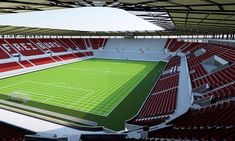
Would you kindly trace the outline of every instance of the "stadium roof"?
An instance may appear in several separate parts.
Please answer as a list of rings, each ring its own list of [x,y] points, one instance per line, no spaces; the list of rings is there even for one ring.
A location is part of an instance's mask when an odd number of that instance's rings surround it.
[[[13,13],[49,10],[55,9],[68,8],[95,6],[100,7],[114,7],[126,10],[148,21],[158,25],[166,29],[166,31],[157,33],[143,33],[135,32],[136,35],[170,35],[174,34],[178,35],[183,34],[193,34],[234,33],[235,31],[235,0],[39,0],[35,1],[29,0],[2,0],[0,3],[0,14]],[[13,34],[14,31],[22,31],[23,34],[26,29],[34,34],[59,34],[64,35],[68,34],[74,35],[79,33],[79,35],[92,35],[91,33],[87,32],[70,31],[52,30],[45,29],[41,30],[32,28],[8,27],[0,28],[0,33],[3,29],[5,34],[9,28]],[[116,33],[107,33],[107,35],[118,35],[123,33],[118,32]],[[94,34],[100,34],[104,35],[102,32]]]
[[[139,31],[156,31],[163,30],[162,28],[146,21],[124,10],[115,8],[101,7],[84,7],[80,8],[73,8],[54,10],[45,11],[29,12],[24,13],[10,14],[0,15],[0,24],[2,25],[19,26],[43,28],[58,29],[62,30],[85,31],[92,31],[90,32],[99,31]]]

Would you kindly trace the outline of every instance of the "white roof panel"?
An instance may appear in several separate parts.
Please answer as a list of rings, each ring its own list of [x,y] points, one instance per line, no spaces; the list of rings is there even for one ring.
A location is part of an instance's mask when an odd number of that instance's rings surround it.
[[[163,30],[162,28],[148,22],[142,19],[123,10],[114,8],[92,7],[85,7],[83,8],[74,8],[54,10],[22,13],[12,14],[0,15],[0,25],[20,26],[23,27],[44,28],[57,29],[67,30],[84,31],[144,31],[148,30],[150,31]]]

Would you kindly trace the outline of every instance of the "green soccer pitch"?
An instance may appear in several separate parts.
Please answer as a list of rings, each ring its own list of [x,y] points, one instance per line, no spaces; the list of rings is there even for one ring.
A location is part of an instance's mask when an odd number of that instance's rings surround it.
[[[73,110],[102,117],[108,117],[112,112],[144,78],[159,64],[156,62],[136,61],[120,60],[98,59],[90,59],[88,60],[82,61],[57,67],[21,75],[0,80],[0,93],[4,95],[18,94],[26,96],[33,101],[44,104]]]

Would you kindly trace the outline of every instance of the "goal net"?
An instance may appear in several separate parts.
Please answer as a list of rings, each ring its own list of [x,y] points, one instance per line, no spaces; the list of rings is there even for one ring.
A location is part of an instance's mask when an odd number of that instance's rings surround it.
[[[10,93],[9,95],[9,99],[12,100],[21,102],[25,103],[31,100],[30,96],[31,95],[24,92],[15,91],[15,92]]]

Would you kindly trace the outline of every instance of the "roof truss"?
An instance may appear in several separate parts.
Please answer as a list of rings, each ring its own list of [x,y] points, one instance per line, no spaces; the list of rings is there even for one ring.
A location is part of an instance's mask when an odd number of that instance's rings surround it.
[[[235,0],[39,0],[35,1],[29,0],[0,0],[0,14],[13,13],[48,10],[66,8],[99,6],[108,7],[114,7],[123,9],[144,19],[152,23],[160,26],[166,29],[165,33],[169,33],[176,32],[177,34],[188,33],[186,34],[202,33],[235,33]],[[17,29],[13,29],[12,33],[18,34],[20,33],[25,35],[26,31],[15,28]],[[32,32],[36,34],[41,34],[43,30],[40,32]],[[0,34],[7,33],[7,31],[2,31],[1,28],[2,33]],[[72,34],[79,33],[77,32],[69,32]],[[33,29],[25,29],[30,31]],[[53,34],[58,32],[53,31]]]

